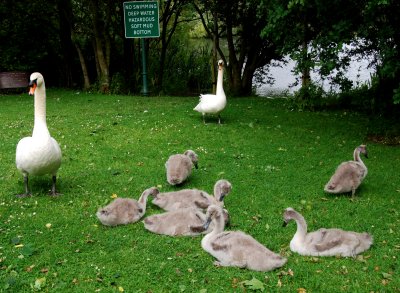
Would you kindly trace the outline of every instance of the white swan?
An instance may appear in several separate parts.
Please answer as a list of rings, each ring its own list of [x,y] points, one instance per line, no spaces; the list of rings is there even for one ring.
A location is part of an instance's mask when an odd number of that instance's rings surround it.
[[[46,92],[44,78],[40,73],[36,72],[31,74],[29,83],[30,89],[29,94],[34,96],[34,126],[32,136],[22,138],[19,142],[16,149],[16,163],[17,169],[21,171],[24,177],[25,193],[16,196],[22,197],[31,195],[29,190],[28,181],[28,175],[39,175],[52,174],[52,188],[50,194],[54,196],[59,194],[56,191],[56,175],[61,163],[61,150],[59,145],[55,139],[51,137],[46,124]]]
[[[354,199],[355,192],[363,180],[366,176],[368,172],[367,168],[363,161],[361,160],[360,153],[364,154],[367,159],[368,155],[367,149],[365,145],[361,145],[354,149],[353,157],[355,161],[349,161],[341,163],[336,170],[327,184],[325,185],[324,190],[326,192],[335,194],[339,193],[352,192],[352,196]]]
[[[200,101],[198,105],[193,109],[203,114],[203,121],[205,124],[205,114],[218,114],[218,123],[221,124],[220,117],[220,113],[225,107],[227,102],[226,100],[226,96],[223,89],[223,77],[224,63],[221,59],[218,62],[218,75],[217,80],[216,95],[210,94],[205,94],[200,95]]]
[[[286,226],[289,221],[294,220],[297,224],[297,230],[290,243],[290,248],[293,252],[297,252],[301,255],[314,256],[337,256],[337,255],[345,257],[354,256],[370,248],[373,242],[372,237],[367,233],[359,233],[351,231],[346,231],[339,229],[328,229],[322,228],[313,232],[307,233],[307,224],[303,216],[292,208],[287,208],[284,212],[284,226]]]
[[[224,219],[221,206],[212,205],[208,207],[206,215],[207,220],[204,224],[203,229],[207,229],[211,221],[214,223],[214,228],[211,232],[204,236],[201,242],[202,248],[216,258],[218,260],[214,264],[218,266],[233,266],[258,271],[269,271],[283,266],[287,261],[287,259],[273,252],[260,243],[251,236],[241,231],[224,231]],[[192,231],[201,231],[200,227],[191,227]]]

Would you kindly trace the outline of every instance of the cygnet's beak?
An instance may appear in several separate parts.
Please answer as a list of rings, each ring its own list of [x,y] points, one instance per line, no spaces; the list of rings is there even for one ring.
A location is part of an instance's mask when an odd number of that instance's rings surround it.
[[[212,220],[210,216],[206,221],[203,226],[204,230],[207,230]]]

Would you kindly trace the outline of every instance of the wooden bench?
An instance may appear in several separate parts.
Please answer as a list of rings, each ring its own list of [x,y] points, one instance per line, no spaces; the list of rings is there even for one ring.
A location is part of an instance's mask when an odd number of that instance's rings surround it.
[[[6,89],[19,88],[23,87],[27,88],[29,84],[29,73],[25,72],[0,72],[0,89]]]

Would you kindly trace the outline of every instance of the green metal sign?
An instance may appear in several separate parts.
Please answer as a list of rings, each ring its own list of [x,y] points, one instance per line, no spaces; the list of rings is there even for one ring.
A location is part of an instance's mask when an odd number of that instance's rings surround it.
[[[125,31],[125,38],[147,38],[158,37],[160,36],[159,23],[159,5],[157,1],[131,1],[129,2],[124,2],[123,5],[124,9]]]

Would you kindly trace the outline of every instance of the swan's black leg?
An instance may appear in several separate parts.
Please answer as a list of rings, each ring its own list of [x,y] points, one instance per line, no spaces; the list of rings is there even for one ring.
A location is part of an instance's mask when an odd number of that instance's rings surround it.
[[[22,175],[24,176],[24,183],[25,193],[16,195],[16,196],[20,198],[25,197],[31,196],[31,194],[29,190],[28,181],[29,181],[28,179],[28,175],[24,175],[26,174]]]
[[[51,191],[49,195],[54,196],[58,196],[62,194],[56,192],[56,175],[53,175],[52,178],[52,187]]]

